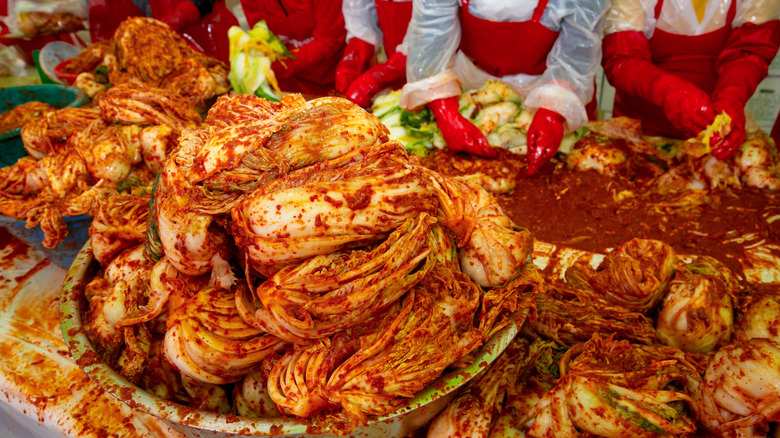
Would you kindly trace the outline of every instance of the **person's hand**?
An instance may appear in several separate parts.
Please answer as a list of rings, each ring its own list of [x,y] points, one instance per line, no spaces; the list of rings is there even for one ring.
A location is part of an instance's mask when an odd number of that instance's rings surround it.
[[[693,137],[707,127],[714,119],[715,115],[709,96],[694,84],[660,68],[653,64],[649,42],[643,32],[633,31],[613,32],[603,38],[603,62],[605,74],[616,89],[623,93],[643,99],[662,109],[666,118],[676,129],[682,137]]]
[[[713,106],[718,113],[724,111],[732,118],[729,134],[721,141],[719,145],[712,150],[711,154],[720,160],[726,160],[732,157],[739,147],[745,140],[745,115],[744,106],[734,100],[724,99],[713,102]]]
[[[766,76],[769,65],[775,57],[780,43],[780,20],[770,20],[761,24],[746,23],[732,29],[725,47],[716,61],[717,80],[711,94],[713,105],[717,112],[725,111],[732,119],[730,131],[722,143],[713,149],[711,154],[720,160],[730,159],[745,139],[745,105],[754,93],[759,84]]]
[[[548,161],[554,156],[558,149],[563,136],[565,118],[558,113],[544,108],[539,108],[536,113],[529,128],[527,137],[528,151],[528,162],[527,175],[532,176]]]
[[[367,71],[361,75],[350,85],[345,94],[347,98],[361,107],[368,108],[371,104],[371,99],[379,92],[395,83],[405,79],[406,56],[400,52],[396,52],[387,62],[373,66]]]
[[[481,156],[493,158],[497,155],[496,151],[490,146],[485,137],[479,129],[465,118],[458,111],[459,107],[458,98],[454,97],[445,98],[432,101],[427,104],[433,113],[436,120],[437,125],[441,131],[445,141],[450,149],[457,151],[462,151]]]
[[[662,99],[664,112],[668,120],[679,130],[689,137],[695,136],[713,122],[716,114],[708,95],[697,87],[685,81],[672,77],[668,77],[660,80],[669,80],[669,83],[660,85],[659,89],[664,90]]]
[[[345,52],[336,69],[335,76],[335,85],[338,92],[345,94],[348,88],[361,74],[367,70],[374,54],[375,49],[373,45],[356,37],[352,37],[345,48]]]

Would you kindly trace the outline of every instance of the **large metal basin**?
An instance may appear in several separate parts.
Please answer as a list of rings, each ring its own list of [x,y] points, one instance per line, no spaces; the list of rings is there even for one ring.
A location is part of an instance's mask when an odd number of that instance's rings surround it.
[[[84,288],[96,270],[97,264],[93,258],[91,248],[88,242],[76,257],[63,283],[60,307],[62,332],[73,359],[91,379],[115,397],[132,407],[158,417],[187,436],[200,437],[232,437],[272,435],[277,436],[297,436],[313,434],[314,428],[310,422],[296,418],[247,418],[196,410],[155,396],[129,382],[103,362],[93,347],[84,330],[81,317],[85,305]],[[477,352],[475,361],[468,367],[444,375],[414,397],[407,406],[353,431],[349,436],[360,437],[403,437],[413,430],[425,424],[444,408],[466,382],[482,372],[506,347],[517,334],[517,326],[510,324],[494,336]],[[338,436],[327,431],[316,436]]]

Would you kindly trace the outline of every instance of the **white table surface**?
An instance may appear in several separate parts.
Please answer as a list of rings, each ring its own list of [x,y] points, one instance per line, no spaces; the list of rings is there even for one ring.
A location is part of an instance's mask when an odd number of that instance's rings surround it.
[[[181,437],[181,435],[156,418],[130,408],[94,384],[71,359],[59,326],[59,302],[60,286],[66,271],[52,263],[39,252],[18,241],[0,227],[0,437],[13,437]]]

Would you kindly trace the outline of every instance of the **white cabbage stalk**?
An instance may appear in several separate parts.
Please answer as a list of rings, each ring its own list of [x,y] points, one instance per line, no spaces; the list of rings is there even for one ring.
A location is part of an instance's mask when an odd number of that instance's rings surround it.
[[[517,276],[524,264],[528,261],[532,248],[532,239],[529,231],[515,225],[502,209],[496,198],[477,184],[465,179],[448,177],[432,171],[425,172],[431,180],[439,201],[438,217],[442,224],[455,235],[460,249],[458,253],[461,269],[482,287],[497,287],[505,284]]]
[[[593,275],[589,279],[590,285],[594,291],[593,298],[622,306],[634,312],[646,313],[663,299],[675,270],[676,254],[670,246],[661,241],[635,238],[621,245],[613,251],[609,253]]]
[[[243,321],[240,316],[235,303],[235,291],[207,288],[197,294],[177,309],[167,320],[167,330],[165,334],[165,353],[167,358],[183,374],[202,382],[218,384],[232,383],[239,380],[246,374],[258,369],[262,360],[269,354],[281,349],[284,345],[281,340],[271,335],[263,333]]]
[[[776,292],[773,294],[760,295],[753,297],[752,295],[744,305],[739,320],[740,322],[736,334],[736,338],[740,340],[746,340],[754,338],[765,338],[780,343],[780,295]]]
[[[721,349],[712,356],[705,373],[699,402],[700,420],[707,429],[722,436],[755,436],[756,431],[766,430],[767,423],[780,421],[780,344],[768,339],[756,338],[746,341],[733,343]]]
[[[383,415],[394,411],[404,404],[405,400],[423,389],[442,373],[446,368],[474,350],[487,339],[486,332],[474,326],[474,316],[480,304],[479,288],[465,275],[459,271],[455,261],[440,261],[404,298],[400,311],[394,319],[387,318],[374,333],[364,336],[360,340],[360,349],[337,367],[329,377],[326,388],[329,399],[338,403],[344,408],[349,417],[360,424],[366,424],[367,415]]]
[[[292,57],[284,44],[270,31],[264,20],[259,20],[250,31],[245,31],[237,26],[233,26],[228,29],[230,66],[231,70],[229,76],[231,85],[236,93],[243,94],[252,94],[278,102],[281,98],[281,93],[271,66],[274,61],[288,57]]]
[[[534,329],[538,334],[564,345],[574,345],[588,340],[596,333],[606,337],[613,334],[619,339],[626,339],[649,345],[657,342],[652,320],[639,313],[630,311],[621,306],[610,305],[597,300],[590,300],[585,292],[562,284],[546,285],[546,293],[535,294],[537,316],[534,321]]]
[[[203,382],[185,375],[181,375],[182,388],[188,397],[187,406],[196,410],[202,410],[224,414],[228,414],[232,410],[228,396],[224,388],[218,385]]]
[[[46,156],[59,154],[65,151],[66,143],[62,142],[80,130],[84,129],[94,122],[100,120],[101,112],[96,108],[66,108],[48,113],[39,118],[33,120],[23,126],[20,135],[28,154],[35,159],[39,160]]]
[[[407,164],[407,157],[390,152],[370,159],[365,159],[350,166],[313,172],[303,169],[304,178],[300,178],[295,172],[257,190],[242,200],[232,211],[233,233],[237,246],[246,253],[253,267],[268,276],[283,266],[317,255],[328,254],[340,249],[372,243],[382,238],[409,218],[427,212],[432,213],[436,207],[434,195],[422,173],[421,168]]]
[[[179,133],[185,129],[194,127],[201,123],[201,118],[194,106],[175,93],[167,90],[151,87],[135,82],[128,82],[112,86],[107,92],[96,99],[104,120],[116,123],[146,125],[165,125]]]
[[[143,128],[139,135],[142,148],[143,161],[152,173],[156,175],[161,170],[168,155],[176,146],[179,133],[167,126],[163,125],[148,126]]]
[[[434,418],[428,431],[428,438],[477,437],[518,436],[522,427],[519,421],[526,410],[518,410],[521,404],[513,402],[510,408],[510,400],[516,400],[515,396],[527,397],[534,391],[530,389],[536,379],[528,379],[529,374],[536,371],[540,356],[547,355],[556,347],[554,343],[538,339],[532,342],[525,338],[517,337],[483,375],[475,379],[441,412]]]
[[[780,189],[780,155],[771,139],[766,133],[761,131],[749,137],[739,148],[734,157],[734,163],[741,181],[749,187],[762,188],[772,190],[776,190]]]
[[[693,399],[684,392],[678,391],[677,387],[688,387],[700,377],[697,370],[680,351],[666,347],[653,347],[630,344],[626,341],[615,341],[611,337],[602,341],[597,335],[592,340],[570,349],[560,361],[560,378],[556,384],[536,405],[523,422],[528,437],[579,437],[582,432],[605,437],[656,437],[692,434],[696,429],[694,420],[684,407],[693,407]]]
[[[126,335],[120,323],[125,316],[136,309],[144,300],[148,285],[148,278],[152,266],[144,255],[144,247],[141,243],[123,251],[110,262],[102,276],[95,277],[85,288],[85,297],[89,303],[89,307],[84,318],[84,327],[97,350],[108,364],[114,365]]]
[[[279,360],[275,361],[268,376],[267,385],[268,395],[282,414],[293,415],[300,417],[310,417],[326,409],[336,407],[327,398],[324,391],[328,376],[336,365],[355,352],[356,346],[354,341],[341,336],[337,336],[332,339],[327,337],[307,345],[297,346],[287,351]]]
[[[285,96],[280,103],[271,103],[258,98],[243,96],[222,97],[209,112],[204,129],[213,130],[196,153],[188,181],[192,184],[202,182],[206,185],[214,185],[205,181],[220,177],[218,173],[245,168],[252,171],[252,165],[264,159],[263,152],[272,154],[276,160],[284,161],[289,168],[296,169],[315,163],[336,158],[356,149],[383,143],[388,140],[388,131],[377,118],[346,99],[333,97],[326,97],[305,101],[299,94]],[[241,107],[242,103],[253,106],[251,111]],[[280,164],[276,163],[262,163],[267,166]]]
[[[297,265],[288,266],[260,285],[255,292],[261,303],[253,303],[252,298],[239,295],[238,304],[244,318],[255,326],[290,342],[305,343],[310,340],[323,338],[362,324],[397,300],[429,272],[438,254],[452,253],[452,247],[447,248],[435,239],[436,230],[431,230],[435,219],[425,213],[409,219],[397,229],[383,242],[370,250],[341,251],[312,258]]]
[[[77,133],[73,139],[73,144],[84,160],[91,175],[97,179],[103,179],[116,183],[120,182],[129,176],[134,166],[141,162],[142,157],[141,153],[142,149],[139,135],[142,128],[138,125],[122,125],[116,126],[102,121],[98,123],[94,123],[87,128]]]
[[[227,212],[234,204],[225,201],[229,198],[235,198],[244,192],[239,191],[237,195],[228,192],[227,188],[220,188],[221,198],[215,198],[191,181],[194,175],[204,172],[204,163],[196,161],[208,143],[224,133],[226,129],[216,130],[212,124],[219,124],[222,116],[232,117],[235,111],[228,111],[231,98],[222,98],[210,112],[205,124],[198,128],[185,131],[179,139],[179,146],[165,163],[154,192],[154,222],[150,224],[150,231],[156,231],[162,249],[176,269],[187,275],[201,275],[211,272],[224,261],[230,259],[232,250],[229,237],[225,231],[214,222],[214,215]],[[264,101],[265,105],[259,105],[251,111],[243,111],[249,116],[238,119],[244,121],[250,119],[255,121],[278,112],[280,107],[285,108],[287,101],[277,105]],[[246,136],[245,141],[252,144],[264,139],[280,127],[282,120],[273,118],[264,124],[264,129],[251,132],[257,136]],[[233,279],[228,274],[217,283],[223,286],[229,286]],[[251,176],[253,181],[262,180],[256,173]],[[246,127],[249,123],[233,125],[234,128]],[[222,159],[229,155],[227,149],[222,150]],[[300,106],[302,98],[290,100]],[[231,153],[239,146],[234,146]],[[242,101],[242,97],[235,98]],[[223,165],[229,167],[229,163]]]
[[[268,393],[266,373],[262,370],[247,374],[241,381],[234,386],[233,395],[234,404],[237,414],[244,417],[265,418],[273,418],[281,416],[278,409]]]
[[[146,234],[148,215],[149,195],[139,196],[129,194],[121,194],[108,198],[99,208],[91,224],[89,231],[91,247],[96,260],[103,265],[107,264],[121,251],[130,246],[143,242]]]
[[[344,99],[326,98],[307,102],[299,95],[286,96],[278,105],[256,97],[240,96],[222,97],[212,108],[201,128],[184,132],[180,139],[180,146],[167,161],[161,175],[155,202],[155,219],[162,247],[178,270],[189,275],[200,275],[214,270],[230,259],[232,249],[226,234],[214,221],[214,217],[229,212],[244,194],[295,169],[347,154],[364,145],[375,145],[387,138],[386,131],[376,119]],[[227,288],[234,280],[230,272],[215,275],[215,283]]]
[[[433,420],[428,431],[428,438],[442,438],[458,436],[480,438],[487,438],[494,415],[498,410],[505,396],[507,381],[518,365],[510,350],[515,343],[512,343],[507,349],[483,376],[473,382],[462,392],[440,413]]]
[[[665,344],[688,352],[707,353],[729,343],[734,331],[734,319],[733,298],[737,284],[733,275],[728,268],[716,260],[708,257],[701,257],[692,263],[679,267],[671,283],[669,292],[665,298],[658,317],[656,327],[659,339]]]

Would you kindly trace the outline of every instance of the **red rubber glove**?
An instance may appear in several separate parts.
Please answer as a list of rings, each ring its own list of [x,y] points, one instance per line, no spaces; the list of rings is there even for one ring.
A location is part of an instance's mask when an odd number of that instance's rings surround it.
[[[712,155],[721,160],[730,159],[745,139],[745,117],[744,106],[753,94],[758,85],[767,76],[768,68],[780,45],[780,20],[774,20],[758,25],[747,23],[732,30],[725,48],[716,61],[717,81],[711,96],[715,109],[719,112],[724,110],[732,119],[731,130],[727,137],[712,151]]]
[[[194,4],[187,0],[178,2],[174,8],[169,10],[162,16],[159,19],[165,23],[175,31],[180,31],[189,24],[196,22],[200,19],[200,12],[195,4]]]
[[[371,104],[371,99],[379,92],[395,83],[405,79],[406,73],[406,56],[399,52],[395,52],[387,62],[373,66],[367,71],[358,77],[349,87],[346,93],[346,97],[361,107],[368,108]]]
[[[726,160],[732,157],[739,147],[745,140],[745,116],[744,105],[734,100],[728,99],[723,99],[713,102],[715,110],[719,113],[725,111],[732,119],[729,133],[710,153],[720,160]]]
[[[695,136],[712,122],[716,115],[708,95],[693,84],[661,69],[652,64],[648,40],[640,31],[623,31],[607,35],[603,41],[603,64],[607,77],[612,85],[625,92],[642,98],[658,106],[662,107],[667,118],[675,127],[689,137]]]
[[[560,145],[563,135],[565,118],[557,112],[543,108],[539,108],[536,113],[529,128],[527,137],[528,151],[528,162],[527,175],[532,176],[548,161],[554,156]]]
[[[433,113],[438,126],[441,131],[445,141],[450,149],[457,151],[462,151],[485,157],[494,157],[498,154],[489,144],[481,131],[458,112],[459,106],[457,97],[453,97],[445,98],[432,101],[427,104]]]
[[[374,55],[375,49],[373,45],[354,36],[348,43],[343,56],[336,69],[335,76],[335,85],[338,92],[345,94],[351,83],[360,75],[367,70]]]

